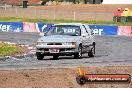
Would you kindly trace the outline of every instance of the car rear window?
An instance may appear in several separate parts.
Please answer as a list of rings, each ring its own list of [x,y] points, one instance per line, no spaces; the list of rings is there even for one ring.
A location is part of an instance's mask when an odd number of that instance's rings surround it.
[[[69,35],[80,36],[81,32],[80,34],[80,26],[68,25],[55,25],[57,26],[52,26],[48,31],[46,34],[47,35]]]

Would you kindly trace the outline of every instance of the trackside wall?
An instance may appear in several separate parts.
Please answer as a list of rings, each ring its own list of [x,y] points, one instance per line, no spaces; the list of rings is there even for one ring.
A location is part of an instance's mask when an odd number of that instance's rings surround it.
[[[46,32],[49,28],[50,27],[55,24],[49,23],[41,23],[25,22],[0,22],[0,31],[5,32]],[[117,26],[101,25],[89,25],[91,29],[92,29],[94,34],[97,35],[119,35],[128,36],[132,36],[132,26]]]

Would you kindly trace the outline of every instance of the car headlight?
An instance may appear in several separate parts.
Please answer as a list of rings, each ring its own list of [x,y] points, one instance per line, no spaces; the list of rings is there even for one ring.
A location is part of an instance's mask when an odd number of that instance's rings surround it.
[[[62,43],[62,45],[72,45],[72,43],[70,42],[66,42]]]
[[[61,44],[63,45],[76,45],[76,42],[65,42],[63,43]]]
[[[37,45],[47,45],[47,43],[43,42],[37,42]]]
[[[77,42],[72,42],[72,45],[77,45]]]

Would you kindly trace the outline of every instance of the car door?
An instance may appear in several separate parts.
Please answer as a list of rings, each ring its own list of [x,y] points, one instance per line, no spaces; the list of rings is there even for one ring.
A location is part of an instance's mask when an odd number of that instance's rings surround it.
[[[89,34],[84,25],[81,26],[81,31],[82,43],[82,50],[83,52],[87,51],[90,44],[90,38]]]
[[[95,42],[94,38],[94,34],[92,30],[93,29],[89,29],[91,28],[87,25],[85,25],[85,27],[88,33],[89,33],[89,38],[90,36],[89,41],[90,42],[88,43],[93,44],[93,42]]]

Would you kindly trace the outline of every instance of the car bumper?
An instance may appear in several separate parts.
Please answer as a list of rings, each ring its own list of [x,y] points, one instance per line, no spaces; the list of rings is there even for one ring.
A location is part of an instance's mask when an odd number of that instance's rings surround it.
[[[76,46],[72,45],[69,46],[68,44],[68,46],[64,45],[59,45],[55,46],[53,45],[49,45],[47,46],[35,46],[37,47],[37,51],[35,52],[40,53],[41,53],[47,56],[56,54],[61,55],[72,55],[78,52],[78,48],[77,50]],[[59,52],[55,53],[51,53],[49,49],[59,49]]]
[[[75,48],[75,45],[36,45],[36,48],[49,48],[47,49],[58,48],[60,49],[65,48]]]
[[[58,53],[51,53],[48,51],[37,51],[37,53],[41,53],[45,55],[46,56],[51,56],[56,54],[59,55],[63,55],[61,56],[66,55],[72,55],[78,52],[74,51],[62,51]]]

